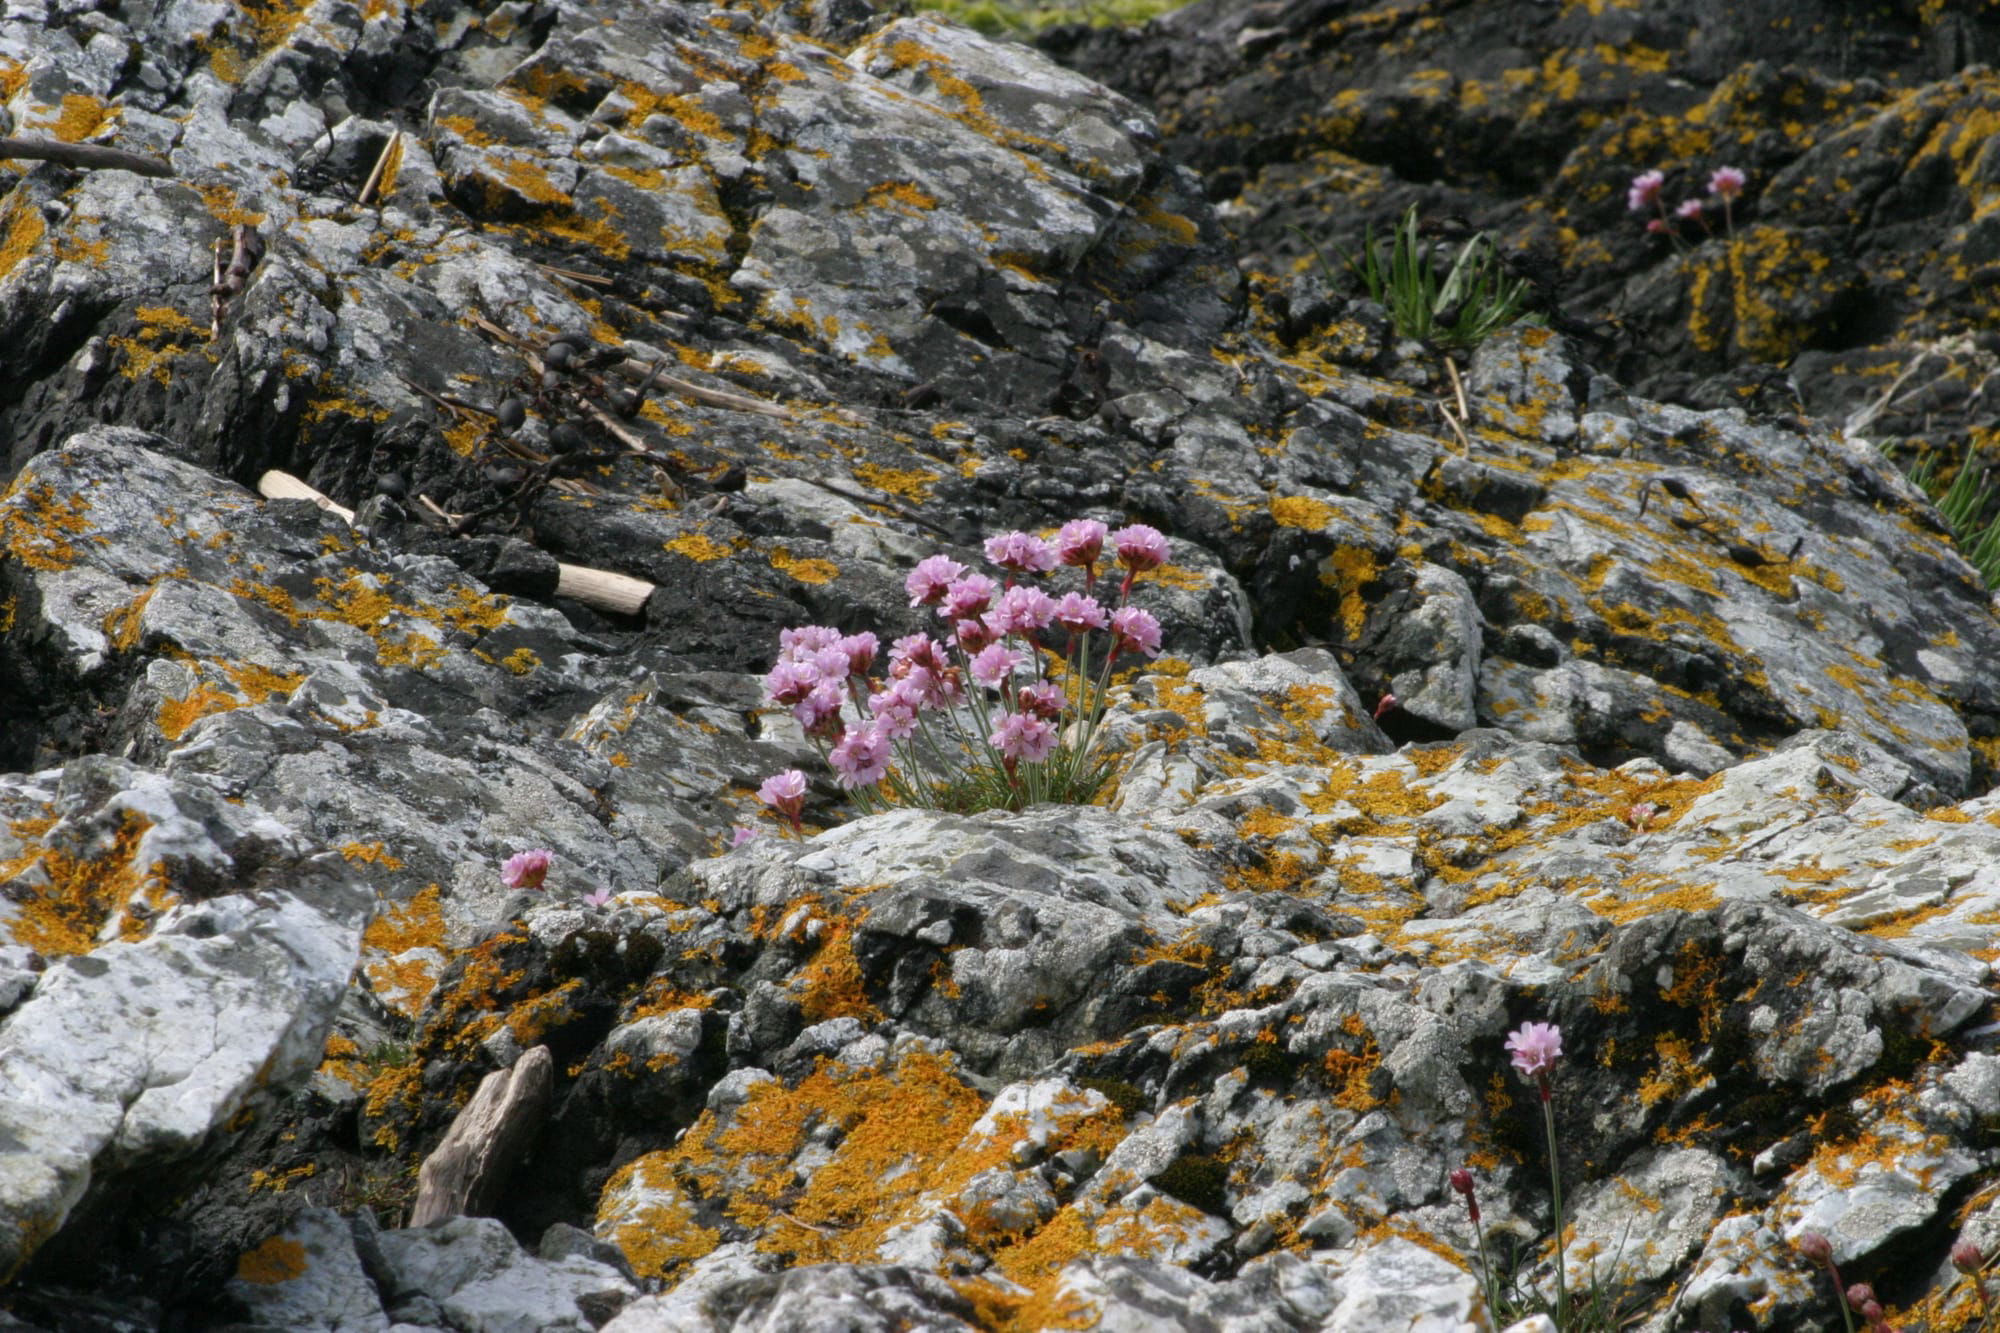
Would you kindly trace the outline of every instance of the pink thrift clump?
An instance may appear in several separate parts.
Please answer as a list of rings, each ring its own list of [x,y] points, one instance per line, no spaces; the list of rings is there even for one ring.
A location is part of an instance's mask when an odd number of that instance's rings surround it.
[[[1733,166],[1724,166],[1717,169],[1711,174],[1708,184],[1708,192],[1726,201],[1732,200],[1740,194],[1746,183],[1747,178],[1743,171]]]

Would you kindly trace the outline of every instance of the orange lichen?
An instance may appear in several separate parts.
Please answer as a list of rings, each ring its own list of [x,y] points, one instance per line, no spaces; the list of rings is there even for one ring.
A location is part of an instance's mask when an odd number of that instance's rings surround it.
[[[44,482],[16,493],[6,505],[0,505],[0,550],[34,570],[54,572],[69,568],[77,557],[71,538],[91,532],[91,524],[84,516],[92,506],[80,493],[59,498],[52,483]]]
[[[296,1240],[280,1236],[270,1238],[255,1248],[242,1254],[237,1263],[236,1276],[240,1281],[260,1285],[273,1285],[291,1281],[303,1276],[308,1269],[304,1244]]]
[[[10,924],[14,941],[49,957],[89,953],[112,914],[135,900],[144,901],[150,888],[153,901],[168,901],[164,867],[158,864],[142,870],[134,860],[140,841],[152,823],[139,813],[123,810],[108,846],[86,855],[46,846],[8,862],[6,882],[20,910]],[[39,884],[28,876],[30,868],[40,866]]]

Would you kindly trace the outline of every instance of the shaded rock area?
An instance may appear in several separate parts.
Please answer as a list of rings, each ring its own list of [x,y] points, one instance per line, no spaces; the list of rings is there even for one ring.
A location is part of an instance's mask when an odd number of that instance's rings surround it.
[[[1555,300],[1555,307],[1603,337],[1593,363],[1648,398],[1783,414],[1800,409],[1913,456],[1935,447],[1947,471],[1970,447],[1992,464],[2000,224],[1990,206],[2000,175],[1993,130],[2000,105],[2000,14],[1990,6],[1902,0],[1643,4],[1630,0],[1231,3],[1201,0],[1139,29],[1057,28],[1040,45],[1159,112],[1167,154],[1196,168],[1252,270],[1316,275],[1300,232],[1334,258],[1333,244],[1357,251],[1366,224],[1381,232],[1414,202],[1428,218],[1491,231]],[[1631,211],[1627,186],[1646,170],[1664,172],[1663,208]],[[1721,166],[1744,170],[1748,188],[1727,212],[1705,187]],[[1666,216],[1688,199],[1704,205],[1693,221]],[[1311,285],[1273,298],[1312,308]],[[1672,236],[1646,230],[1656,216],[1673,223]]]
[[[1815,30],[1812,6],[1750,65],[1763,6],[1692,6],[1685,36],[1622,4],[1197,7],[1135,34],[1049,39],[1069,61],[858,3],[28,3],[0,13],[0,94],[13,132],[157,155],[170,177],[20,160],[0,186],[0,1324],[35,1329],[1491,1329],[1456,1167],[1474,1172],[1487,1240],[1551,1296],[1554,1212],[1537,1095],[1502,1050],[1521,1022],[1558,1022],[1564,1268],[1605,1283],[1651,1333],[1830,1325],[1831,1293],[1793,1248],[1807,1229],[1907,1320],[1946,1327],[1977,1307],[1946,1259],[1955,1241],[2000,1247],[2000,1054],[1990,973],[2000,909],[2000,618],[1929,502],[1870,441],[1919,435],[1907,402],[1848,433],[1834,368],[1931,383],[1914,340],[1971,337],[1981,192],[1990,151],[1969,139],[1994,21],[1925,5]],[[1173,561],[1136,582],[1165,650],[1119,678],[1102,733],[1119,775],[1094,806],[861,815],[760,681],[784,626],[915,631],[903,576],[933,551],[977,566],[983,535],[1085,517],[1161,528]],[[1391,335],[1381,312],[1260,272],[1340,180],[1343,227],[1414,198],[1558,243],[1574,310],[1628,291],[1626,343],[1563,324],[1513,327],[1453,364]],[[514,1161],[470,1168],[493,1214],[409,1226],[421,1166],[489,1074],[541,1068]],[[1687,175],[1723,152],[1754,175],[1736,232],[1670,261],[1623,210],[1623,177],[1657,161]],[[1792,353],[1813,411],[1687,386]],[[815,775],[797,839],[759,814],[758,782],[791,766]],[[576,566],[645,582],[627,611],[577,594]],[[258,493],[267,470],[291,471],[352,514]],[[501,866],[531,846],[553,852],[539,887],[509,887]],[[1975,429],[1978,380],[1924,430]],[[1912,260],[1846,327],[1827,311]]]

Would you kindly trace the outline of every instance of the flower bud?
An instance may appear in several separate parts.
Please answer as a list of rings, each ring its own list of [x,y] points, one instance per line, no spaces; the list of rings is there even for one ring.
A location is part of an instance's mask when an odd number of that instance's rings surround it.
[[[1822,1233],[1807,1231],[1799,1237],[1796,1244],[1801,1255],[1813,1264],[1824,1267],[1832,1261],[1832,1248],[1830,1240]]]
[[[1953,1266],[1962,1273],[1969,1274],[1977,1273],[1984,1267],[1985,1259],[1980,1247],[1972,1241],[1961,1239],[1950,1250],[1950,1260]]]
[[[1847,1288],[1846,1297],[1849,1305],[1858,1312],[1863,1311],[1866,1305],[1875,1301],[1875,1294],[1868,1283],[1856,1283]]]
[[[1449,1176],[1450,1187],[1456,1192],[1467,1197],[1471,1197],[1474,1191],[1474,1179],[1470,1171],[1464,1168],[1460,1168],[1452,1171]]]

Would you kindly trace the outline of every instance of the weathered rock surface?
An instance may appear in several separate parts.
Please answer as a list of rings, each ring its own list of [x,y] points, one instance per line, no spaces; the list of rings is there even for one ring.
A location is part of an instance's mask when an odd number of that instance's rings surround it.
[[[2000,1109],[1990,967],[2000,906],[2000,618],[1923,497],[1876,450],[1819,419],[1649,401],[1627,356],[1545,327],[1508,330],[1465,359],[1463,416],[1443,364],[1363,310],[1240,272],[1310,147],[1285,128],[1362,32],[1395,62],[1434,60],[1463,6],[1190,12],[1139,37],[1099,38],[1171,120],[1031,51],[858,5],[292,3],[8,6],[0,19],[0,97],[18,130],[160,154],[174,178],[22,162],[0,184],[0,917],[0,1268],[26,1326],[486,1329],[1469,1329],[1492,1326],[1455,1167],[1474,1171],[1486,1235],[1551,1293],[1553,1213],[1537,1096],[1501,1047],[1522,1021],[1556,1021],[1567,1271],[1616,1285],[1644,1329],[1791,1328],[1835,1317],[1792,1243],[1811,1228],[1908,1319],[1934,1324],[1973,1307],[1944,1260],[1954,1238],[2000,1244],[1991,1128]],[[1123,767],[1098,806],[860,816],[758,680],[785,625],[915,630],[902,578],[917,558],[1083,515],[1162,527],[1175,553],[1135,594],[1166,626],[1165,655],[1120,681],[1103,735]],[[1488,62],[1493,101],[1337,100],[1326,151],[1394,156],[1417,120],[1482,146],[1480,170],[1629,221],[1603,189],[1658,115],[1729,103],[1688,162],[1743,126],[1760,186],[1737,221],[1752,252],[1830,201],[1801,164],[1892,103],[1936,103],[1914,174],[1858,184],[1879,242],[1899,191],[1960,189],[1925,154],[1985,170],[1947,126],[1989,25],[1781,117],[1832,38],[1800,36],[1797,73],[1734,73],[1721,19],[1641,69],[1648,18],[1567,4]],[[491,1216],[404,1227],[417,1169],[482,1079],[543,1046],[554,1099]],[[1616,85],[1509,81],[1510,61],[1597,33]],[[559,560],[654,584],[632,616],[563,595]],[[804,838],[780,837],[753,797],[766,774],[813,771]],[[216,246],[242,225],[266,247],[209,338]],[[1590,284],[1644,284],[1643,233],[1568,259]],[[1199,129],[1262,105],[1232,192]],[[1944,266],[1980,264],[1970,221],[1907,231]],[[357,511],[354,522],[252,489],[275,466]],[[1655,387],[1733,355],[1667,342]],[[509,889],[500,866],[537,845],[554,857],[539,889]],[[1678,319],[1672,297],[1635,297],[1634,325]]]

